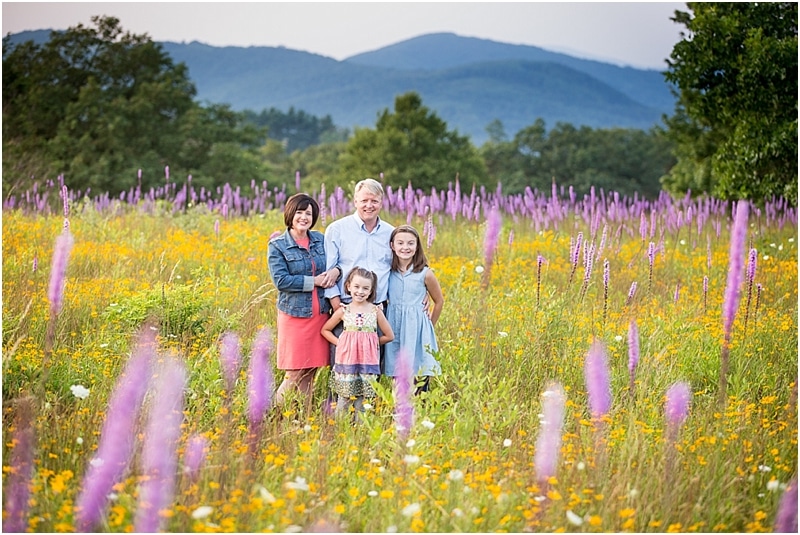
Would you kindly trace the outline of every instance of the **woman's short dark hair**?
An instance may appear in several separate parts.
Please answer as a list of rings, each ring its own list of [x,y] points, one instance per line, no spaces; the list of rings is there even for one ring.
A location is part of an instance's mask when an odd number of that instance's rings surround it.
[[[318,219],[320,209],[316,199],[305,193],[298,193],[291,196],[286,202],[284,212],[284,219],[287,229],[291,229],[294,216],[298,210],[304,210],[311,206],[312,210],[312,222],[310,227],[313,228]]]

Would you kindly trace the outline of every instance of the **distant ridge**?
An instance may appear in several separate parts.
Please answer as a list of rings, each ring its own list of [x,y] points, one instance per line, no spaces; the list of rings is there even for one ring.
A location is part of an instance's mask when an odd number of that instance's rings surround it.
[[[184,43],[160,42],[175,62],[184,62],[203,102],[226,103],[236,110],[250,109],[257,112],[272,107],[286,111],[290,106],[318,116],[330,115],[337,125],[349,128],[374,126],[378,114],[387,108],[392,111],[395,97],[408,91],[418,91],[425,105],[461,134],[469,135],[477,146],[488,138],[485,128],[493,120],[500,119],[509,137],[541,117],[550,128],[561,122],[598,128],[621,127],[648,129],[661,122],[661,115],[673,112],[674,99],[661,73],[581,59],[531,46],[506,44],[447,33],[425,35],[339,61],[325,56],[279,47],[216,47],[196,42]],[[31,39],[41,43],[50,38],[48,29],[11,35],[11,44]]]

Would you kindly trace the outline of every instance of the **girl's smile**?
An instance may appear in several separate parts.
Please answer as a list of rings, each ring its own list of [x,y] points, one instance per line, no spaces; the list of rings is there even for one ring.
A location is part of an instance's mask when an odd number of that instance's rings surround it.
[[[417,250],[417,241],[413,234],[402,232],[400,232],[395,235],[394,239],[391,243],[391,247],[400,260],[411,260],[414,256]]]
[[[366,301],[372,291],[372,281],[366,278],[355,275],[349,285],[349,292],[354,302],[362,303]]]

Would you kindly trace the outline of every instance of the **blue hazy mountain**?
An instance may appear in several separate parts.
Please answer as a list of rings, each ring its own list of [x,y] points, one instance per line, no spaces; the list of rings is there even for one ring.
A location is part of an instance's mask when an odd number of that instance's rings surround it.
[[[160,42],[175,62],[185,62],[201,102],[226,103],[236,110],[250,109],[257,112],[273,107],[286,111],[291,107],[319,116],[330,115],[338,127],[374,127],[377,115],[385,109],[393,110],[395,97],[407,91],[418,91],[424,104],[461,134],[469,135],[478,146],[487,139],[486,126],[495,119],[500,119],[509,137],[541,117],[549,128],[560,122],[597,128],[624,127],[648,129],[661,122],[661,115],[674,111],[674,99],[661,73],[578,58],[530,46],[514,45],[450,34],[429,34],[339,61],[325,56],[279,47],[217,47],[195,42],[186,43]],[[11,43],[33,39],[37,42],[45,42],[50,32],[44,30],[10,35]]]

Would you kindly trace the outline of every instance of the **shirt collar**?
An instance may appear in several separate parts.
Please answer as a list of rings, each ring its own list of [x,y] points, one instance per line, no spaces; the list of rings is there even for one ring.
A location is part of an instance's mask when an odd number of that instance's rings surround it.
[[[359,225],[359,228],[365,231],[366,231],[365,223],[364,222],[360,217],[357,212],[354,212],[353,215]],[[373,230],[373,232],[378,230],[380,228],[382,220],[378,215],[376,226]]]

